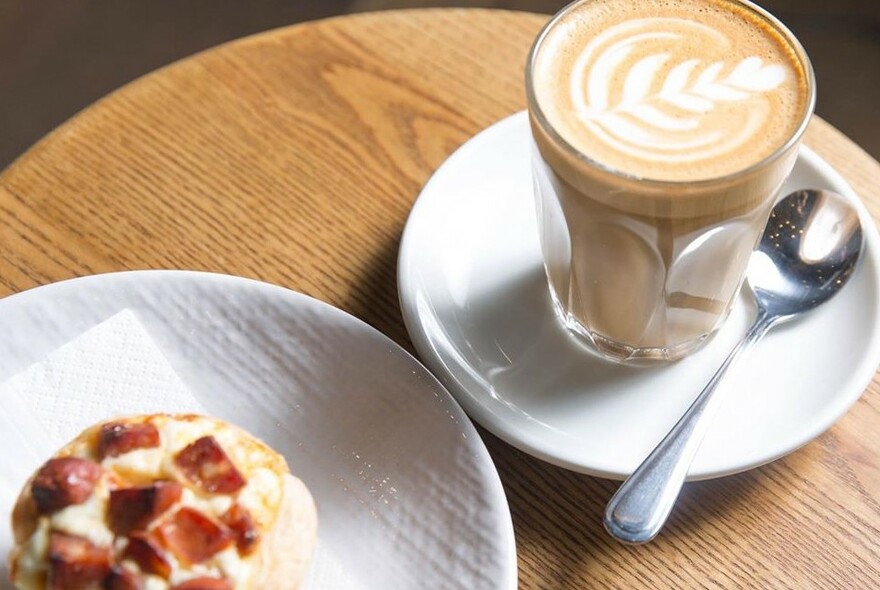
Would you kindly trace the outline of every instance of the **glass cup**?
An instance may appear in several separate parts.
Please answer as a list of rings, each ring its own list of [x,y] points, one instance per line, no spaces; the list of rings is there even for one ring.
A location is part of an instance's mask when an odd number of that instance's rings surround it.
[[[806,106],[794,133],[768,156],[743,170],[722,176],[691,181],[664,181],[637,177],[595,162],[574,147],[550,124],[536,97],[536,64],[546,41],[569,12],[592,0],[582,0],[568,5],[545,26],[533,45],[527,65],[526,84],[530,123],[534,139],[533,174],[539,231],[546,273],[556,313],[568,330],[595,351],[613,360],[676,360],[694,351],[723,324],[743,283],[749,259],[763,231],[778,193],[796,161],[798,149],[815,104],[815,82],[809,59],[798,41],[777,19],[751,3],[737,0],[735,5],[758,16],[785,40],[801,65],[807,94]]]

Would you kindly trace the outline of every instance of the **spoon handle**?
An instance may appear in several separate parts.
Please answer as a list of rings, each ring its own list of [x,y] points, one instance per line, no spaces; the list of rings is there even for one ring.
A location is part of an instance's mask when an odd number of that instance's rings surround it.
[[[647,542],[654,538],[664,525],[680,491],[690,466],[723,396],[716,396],[717,387],[728,370],[740,356],[762,337],[771,326],[775,319],[760,308],[757,317],[743,338],[733,349],[696,399],[668,434],[616,492],[607,505],[604,522],[607,530],[617,539],[629,543],[638,544]]]

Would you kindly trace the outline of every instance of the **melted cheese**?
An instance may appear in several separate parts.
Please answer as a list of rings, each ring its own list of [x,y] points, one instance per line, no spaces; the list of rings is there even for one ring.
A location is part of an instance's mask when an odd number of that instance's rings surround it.
[[[241,559],[235,547],[230,547],[219,553],[213,558],[221,574],[226,578],[233,582],[233,587],[238,588],[243,586],[250,577],[251,573],[251,566],[249,561]]]
[[[181,498],[181,505],[192,508],[216,520],[220,518],[233,504],[233,498],[227,495],[207,496],[199,496],[189,489],[185,489]]]
[[[128,476],[137,479],[148,479],[152,480],[164,478],[167,472],[164,468],[163,447],[145,449],[138,449],[119,456],[106,458],[102,464],[105,469],[113,470],[123,477]]]
[[[51,516],[49,520],[52,529],[87,539],[94,545],[105,547],[113,544],[114,536],[106,523],[106,512],[109,495],[106,478],[102,478],[87,501],[81,504],[69,506]]]
[[[187,568],[173,567],[170,577],[170,585],[175,585],[197,577],[219,577],[219,569],[215,566],[209,563],[195,564]]]
[[[258,468],[249,474],[248,481],[244,488],[239,493],[237,501],[253,515],[265,515],[271,508],[280,504],[282,492],[282,481],[278,474],[267,468]]]

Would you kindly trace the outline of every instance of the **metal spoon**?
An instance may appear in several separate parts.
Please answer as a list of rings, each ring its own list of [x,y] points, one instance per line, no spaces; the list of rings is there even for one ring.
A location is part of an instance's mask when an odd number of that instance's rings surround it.
[[[858,214],[843,197],[825,190],[802,190],[789,195],[775,206],[759,245],[750,260],[747,277],[758,310],[754,322],[677,424],[610,499],[605,512],[605,527],[615,538],[628,543],[643,543],[652,540],[664,525],[678,495],[694,457],[723,396],[714,395],[722,378],[743,352],[749,349],[775,324],[792,319],[822,304],[842,289],[851,275],[861,252],[863,240]]]

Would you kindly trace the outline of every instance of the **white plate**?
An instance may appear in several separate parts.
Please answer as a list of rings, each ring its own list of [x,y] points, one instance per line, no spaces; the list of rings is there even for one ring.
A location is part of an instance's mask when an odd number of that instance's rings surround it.
[[[554,317],[542,265],[531,186],[529,128],[526,113],[519,113],[497,123],[467,142],[440,167],[422,191],[407,223],[401,245],[398,272],[399,291],[405,322],[419,354],[475,420],[514,446],[554,464],[590,474],[620,479],[630,474],[684,412],[745,328],[750,314],[743,296],[718,335],[697,353],[674,365],[645,369],[613,364],[586,353],[559,325]],[[734,394],[721,410],[690,471],[689,480],[722,476],[764,464],[796,449],[824,431],[857,400],[873,376],[880,358],[878,237],[873,221],[849,186],[828,164],[804,147],[784,192],[807,187],[830,188],[847,197],[859,210],[867,239],[865,257],[848,285],[834,300],[798,321],[774,329],[728,378]]]
[[[286,289],[240,278],[183,271],[147,271],[101,275],[52,284],[0,300],[0,379],[8,378],[122,309],[133,309],[178,373],[209,412],[247,428],[284,454],[311,490],[319,507],[319,539],[361,589],[443,588],[510,590],[516,587],[516,560],[512,524],[499,477],[479,436],[456,402],[417,361],[381,333],[338,309]]]

